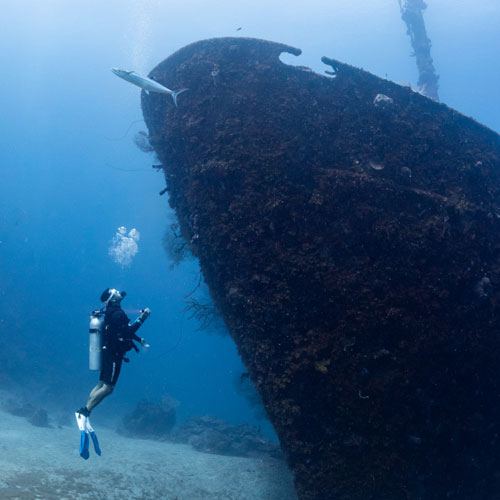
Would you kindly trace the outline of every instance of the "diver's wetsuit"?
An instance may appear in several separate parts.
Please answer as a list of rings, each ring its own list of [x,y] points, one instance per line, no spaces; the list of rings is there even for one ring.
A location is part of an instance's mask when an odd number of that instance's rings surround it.
[[[142,324],[140,320],[131,325],[129,323],[129,319],[119,304],[109,303],[106,309],[104,325],[103,340],[103,348],[102,367],[99,382],[92,390],[85,408],[80,409],[80,413],[88,416],[91,410],[107,396],[111,394],[118,379],[125,353],[132,349],[139,350],[133,341],[141,342],[141,338],[134,334]]]
[[[104,325],[102,369],[100,376],[100,381],[113,386],[116,384],[121,368],[125,353],[132,349],[139,350],[133,342],[134,341],[141,342],[141,338],[134,334],[142,324],[138,322],[131,325],[129,319],[126,314],[119,305],[109,304],[106,309]]]

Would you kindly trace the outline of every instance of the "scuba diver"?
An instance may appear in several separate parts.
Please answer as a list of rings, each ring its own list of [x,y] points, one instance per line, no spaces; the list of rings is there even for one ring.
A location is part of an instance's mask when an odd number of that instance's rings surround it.
[[[149,308],[144,309],[134,323],[130,324],[129,318],[120,306],[122,300],[126,296],[126,292],[121,292],[115,289],[106,289],[99,298],[104,304],[104,308],[94,313],[104,313],[104,321],[102,325],[102,352],[101,371],[98,384],[91,391],[86,405],[77,411],[82,415],[88,417],[93,409],[107,396],[112,393],[120,373],[122,361],[129,362],[125,355],[130,349],[140,352],[134,341],[139,343],[145,348],[150,347],[143,338],[137,337],[136,332],[151,313]]]
[[[137,331],[150,314],[150,309],[146,307],[132,324],[120,305],[126,294],[115,289],[106,289],[99,298],[104,304],[103,308],[97,311],[93,311],[90,324],[90,355],[89,364],[91,370],[100,370],[100,376],[98,384],[91,391],[86,405],[80,408],[75,414],[78,426],[81,434],[80,455],[85,459],[89,459],[89,436],[91,437],[97,454],[101,454],[97,438],[90,424],[89,416],[91,412],[104,398],[112,393],[118,379],[123,361],[130,362],[124,355],[132,349],[139,353],[139,349],[134,342],[138,342],[145,348],[150,347],[146,340],[135,335]]]

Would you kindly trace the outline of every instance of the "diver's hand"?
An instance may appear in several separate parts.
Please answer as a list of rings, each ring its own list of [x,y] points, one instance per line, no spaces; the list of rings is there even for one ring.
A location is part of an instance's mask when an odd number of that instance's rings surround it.
[[[141,338],[141,345],[145,348],[149,348],[150,346],[151,345],[147,343],[145,339],[146,338]]]

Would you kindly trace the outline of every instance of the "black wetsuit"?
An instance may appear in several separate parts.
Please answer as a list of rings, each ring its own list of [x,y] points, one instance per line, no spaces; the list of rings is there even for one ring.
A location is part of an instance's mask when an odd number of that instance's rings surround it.
[[[141,342],[141,338],[134,334],[142,324],[138,322],[131,325],[128,317],[119,305],[115,305],[109,304],[106,309],[103,336],[103,349],[102,368],[100,376],[100,380],[107,384],[114,386],[118,379],[125,353],[132,349],[139,350],[133,341]]]

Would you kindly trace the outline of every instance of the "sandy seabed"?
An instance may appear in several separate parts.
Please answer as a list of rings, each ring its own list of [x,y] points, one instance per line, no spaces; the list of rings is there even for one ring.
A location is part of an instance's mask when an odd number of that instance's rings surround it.
[[[282,461],[269,458],[262,459],[230,457],[197,452],[187,445],[126,438],[107,428],[100,428],[98,418],[91,420],[99,439],[103,456],[97,456],[90,443],[91,457],[83,461],[78,452],[80,435],[75,421],[74,427],[50,428],[33,427],[26,419],[0,411],[0,499],[5,500],[56,500],[76,499],[103,500],[126,499],[205,500],[296,500],[291,472]]]

